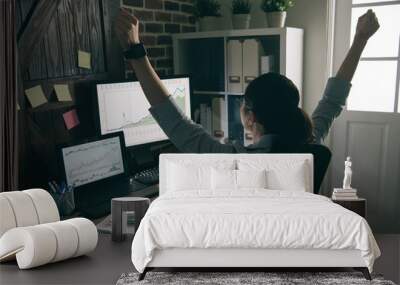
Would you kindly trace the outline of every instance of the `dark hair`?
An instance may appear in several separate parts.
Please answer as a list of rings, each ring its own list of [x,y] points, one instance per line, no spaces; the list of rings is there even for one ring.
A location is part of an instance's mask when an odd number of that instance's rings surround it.
[[[251,82],[247,88],[244,97],[244,104],[245,110],[253,112],[258,123],[262,125],[266,134],[274,134],[278,135],[285,141],[289,143],[300,144],[308,143],[313,140],[312,129],[312,124],[310,118],[303,110],[298,107],[300,98],[299,91],[293,82],[286,77],[277,73],[268,73],[260,76]]]

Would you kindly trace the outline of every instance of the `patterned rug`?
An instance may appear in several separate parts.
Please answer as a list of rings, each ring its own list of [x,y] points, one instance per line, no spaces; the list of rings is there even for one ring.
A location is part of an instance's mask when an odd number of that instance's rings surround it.
[[[281,272],[277,273],[271,272],[209,272],[148,272],[144,280],[138,282],[138,273],[133,273],[123,274],[115,285],[142,285],[153,284],[162,285],[167,284],[172,285],[201,284],[224,285],[245,285],[249,284],[284,285],[311,284],[344,285],[356,285],[360,284],[377,285],[395,285],[395,283],[383,279],[383,277],[378,275],[373,275],[373,281],[366,280],[360,272],[320,272],[316,273],[308,272]]]

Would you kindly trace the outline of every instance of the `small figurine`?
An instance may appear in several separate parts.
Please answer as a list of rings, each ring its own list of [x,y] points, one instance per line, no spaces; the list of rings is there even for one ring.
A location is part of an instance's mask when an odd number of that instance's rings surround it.
[[[352,175],[352,167],[351,169],[352,164],[351,157],[347,157],[346,161],[345,162],[344,181],[343,179],[343,189],[352,189],[351,185]]]

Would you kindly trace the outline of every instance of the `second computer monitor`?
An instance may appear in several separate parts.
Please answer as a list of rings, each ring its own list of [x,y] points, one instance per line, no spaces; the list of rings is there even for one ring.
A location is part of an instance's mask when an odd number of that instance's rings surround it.
[[[139,82],[124,82],[122,83],[98,84],[97,89],[98,102],[101,132],[102,135],[119,131],[124,132],[126,146],[133,146],[166,140],[167,137],[148,110],[150,106],[144,94]],[[188,77],[174,77],[176,78],[164,79],[162,81],[180,109],[190,118],[190,81]]]

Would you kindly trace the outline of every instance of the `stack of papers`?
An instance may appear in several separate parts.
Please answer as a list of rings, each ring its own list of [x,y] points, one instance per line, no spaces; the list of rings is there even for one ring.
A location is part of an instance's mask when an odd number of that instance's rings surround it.
[[[334,188],[333,194],[332,195],[332,199],[335,200],[351,200],[358,199],[357,193],[357,189],[350,189]]]

